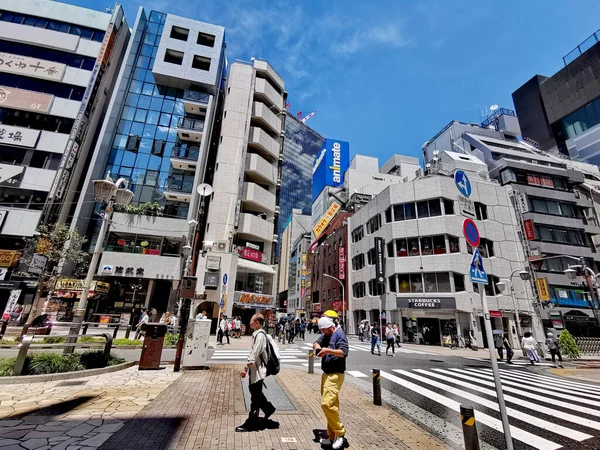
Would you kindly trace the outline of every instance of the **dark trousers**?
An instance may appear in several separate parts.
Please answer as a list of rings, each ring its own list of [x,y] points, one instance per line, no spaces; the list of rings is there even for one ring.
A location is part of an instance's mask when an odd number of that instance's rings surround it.
[[[230,334],[229,330],[226,330],[224,333],[224,334],[227,339],[227,344],[230,344]]]
[[[220,327],[217,332],[217,343],[218,343],[222,344],[223,338],[223,331]]]
[[[500,359],[501,361],[503,358],[503,347],[498,347],[496,348]]]
[[[562,356],[560,352],[560,349],[556,348],[557,349],[550,349],[551,356],[552,360],[552,363],[555,364],[555,359],[557,355],[560,363],[562,363]]]
[[[267,415],[272,414],[275,410],[273,404],[268,401],[263,392],[263,380],[259,380],[254,383],[249,383],[249,389],[251,398],[251,402],[249,415],[249,419],[254,419],[258,418],[260,409]]]
[[[513,352],[512,348],[506,348],[507,358],[506,356],[507,362],[509,362],[510,363],[514,354],[514,350]]]
[[[387,344],[386,353],[387,354],[390,348],[391,347],[393,355],[394,353],[395,355],[395,347],[394,340],[393,338],[389,338],[387,339],[386,340]]]

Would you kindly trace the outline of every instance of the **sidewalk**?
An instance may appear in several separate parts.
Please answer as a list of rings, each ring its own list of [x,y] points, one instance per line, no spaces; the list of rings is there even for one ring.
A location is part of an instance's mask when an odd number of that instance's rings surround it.
[[[546,370],[553,375],[569,378],[573,379],[573,381],[589,382],[596,383],[600,383],[600,369],[568,369],[570,368],[563,369],[551,368]]]
[[[107,440],[100,450],[113,450],[138,449],[151,442],[153,448],[178,450],[189,449],[297,449],[319,449],[320,444],[313,442],[313,430],[326,428],[320,404],[320,375],[284,368],[276,378],[277,383],[289,401],[286,411],[279,410],[272,418],[280,423],[280,428],[248,433],[235,433],[235,426],[242,424],[247,416],[244,394],[237,366],[213,366],[210,371],[186,372],[157,398],[124,427]],[[444,443],[386,407],[377,407],[372,404],[372,399],[346,382],[341,393],[341,416],[346,427],[351,449],[371,448],[375,445],[382,448],[431,450],[448,448]],[[273,387],[266,390],[266,396],[272,398],[277,392]]]

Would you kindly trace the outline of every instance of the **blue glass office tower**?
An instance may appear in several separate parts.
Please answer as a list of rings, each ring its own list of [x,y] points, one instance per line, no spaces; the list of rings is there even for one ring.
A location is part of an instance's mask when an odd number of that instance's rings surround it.
[[[218,101],[225,63],[224,28],[190,19],[153,11],[148,15],[140,8],[132,31],[132,35],[117,83],[84,186],[91,186],[91,180],[104,178],[108,171],[113,179],[125,178],[134,194],[133,206],[157,203],[163,208],[161,212],[152,207],[133,211],[116,210],[113,226],[108,234],[97,275],[112,284],[109,300],[93,307],[96,312],[120,314],[139,307],[156,308],[159,313],[170,307],[182,272],[181,248],[191,236],[188,221],[197,217],[199,198],[196,185],[205,182]],[[88,234],[94,239],[98,229],[97,220],[92,216],[93,196],[89,187],[81,196],[75,212],[75,220],[81,228],[89,220]]]
[[[278,218],[277,229],[278,236],[282,236],[284,230],[292,216],[292,209],[302,210],[302,214],[311,216],[312,206],[311,189],[313,176],[312,172],[314,160],[323,146],[325,138],[292,115],[287,113],[285,123],[285,138],[283,146],[284,157],[281,176],[282,184],[280,191],[280,214]],[[281,249],[278,243],[277,248],[277,257],[279,257]]]

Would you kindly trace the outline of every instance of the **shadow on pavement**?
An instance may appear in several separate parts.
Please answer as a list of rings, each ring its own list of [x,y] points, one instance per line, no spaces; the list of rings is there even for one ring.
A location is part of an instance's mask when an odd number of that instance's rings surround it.
[[[29,415],[44,416],[56,416],[64,414],[96,398],[96,396],[82,396],[71,400],[47,406],[37,409],[33,409],[27,412],[13,415],[6,419],[22,419]]]
[[[126,425],[115,433],[98,448],[98,450],[139,450],[145,447],[152,448],[152,450],[164,450],[168,448],[172,441],[174,436],[186,418],[182,417],[161,417],[159,418],[135,418],[127,421]]]

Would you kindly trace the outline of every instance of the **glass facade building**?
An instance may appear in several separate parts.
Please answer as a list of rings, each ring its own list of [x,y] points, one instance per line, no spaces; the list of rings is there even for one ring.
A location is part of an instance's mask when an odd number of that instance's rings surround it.
[[[292,115],[287,113],[285,123],[285,138],[283,146],[284,157],[281,176],[282,182],[279,201],[280,211],[277,226],[277,232],[280,237],[292,216],[292,209],[302,210],[302,214],[311,216],[312,208],[311,188],[312,184],[312,170],[315,159],[326,139]],[[281,249],[278,243],[276,253],[278,259]]]

